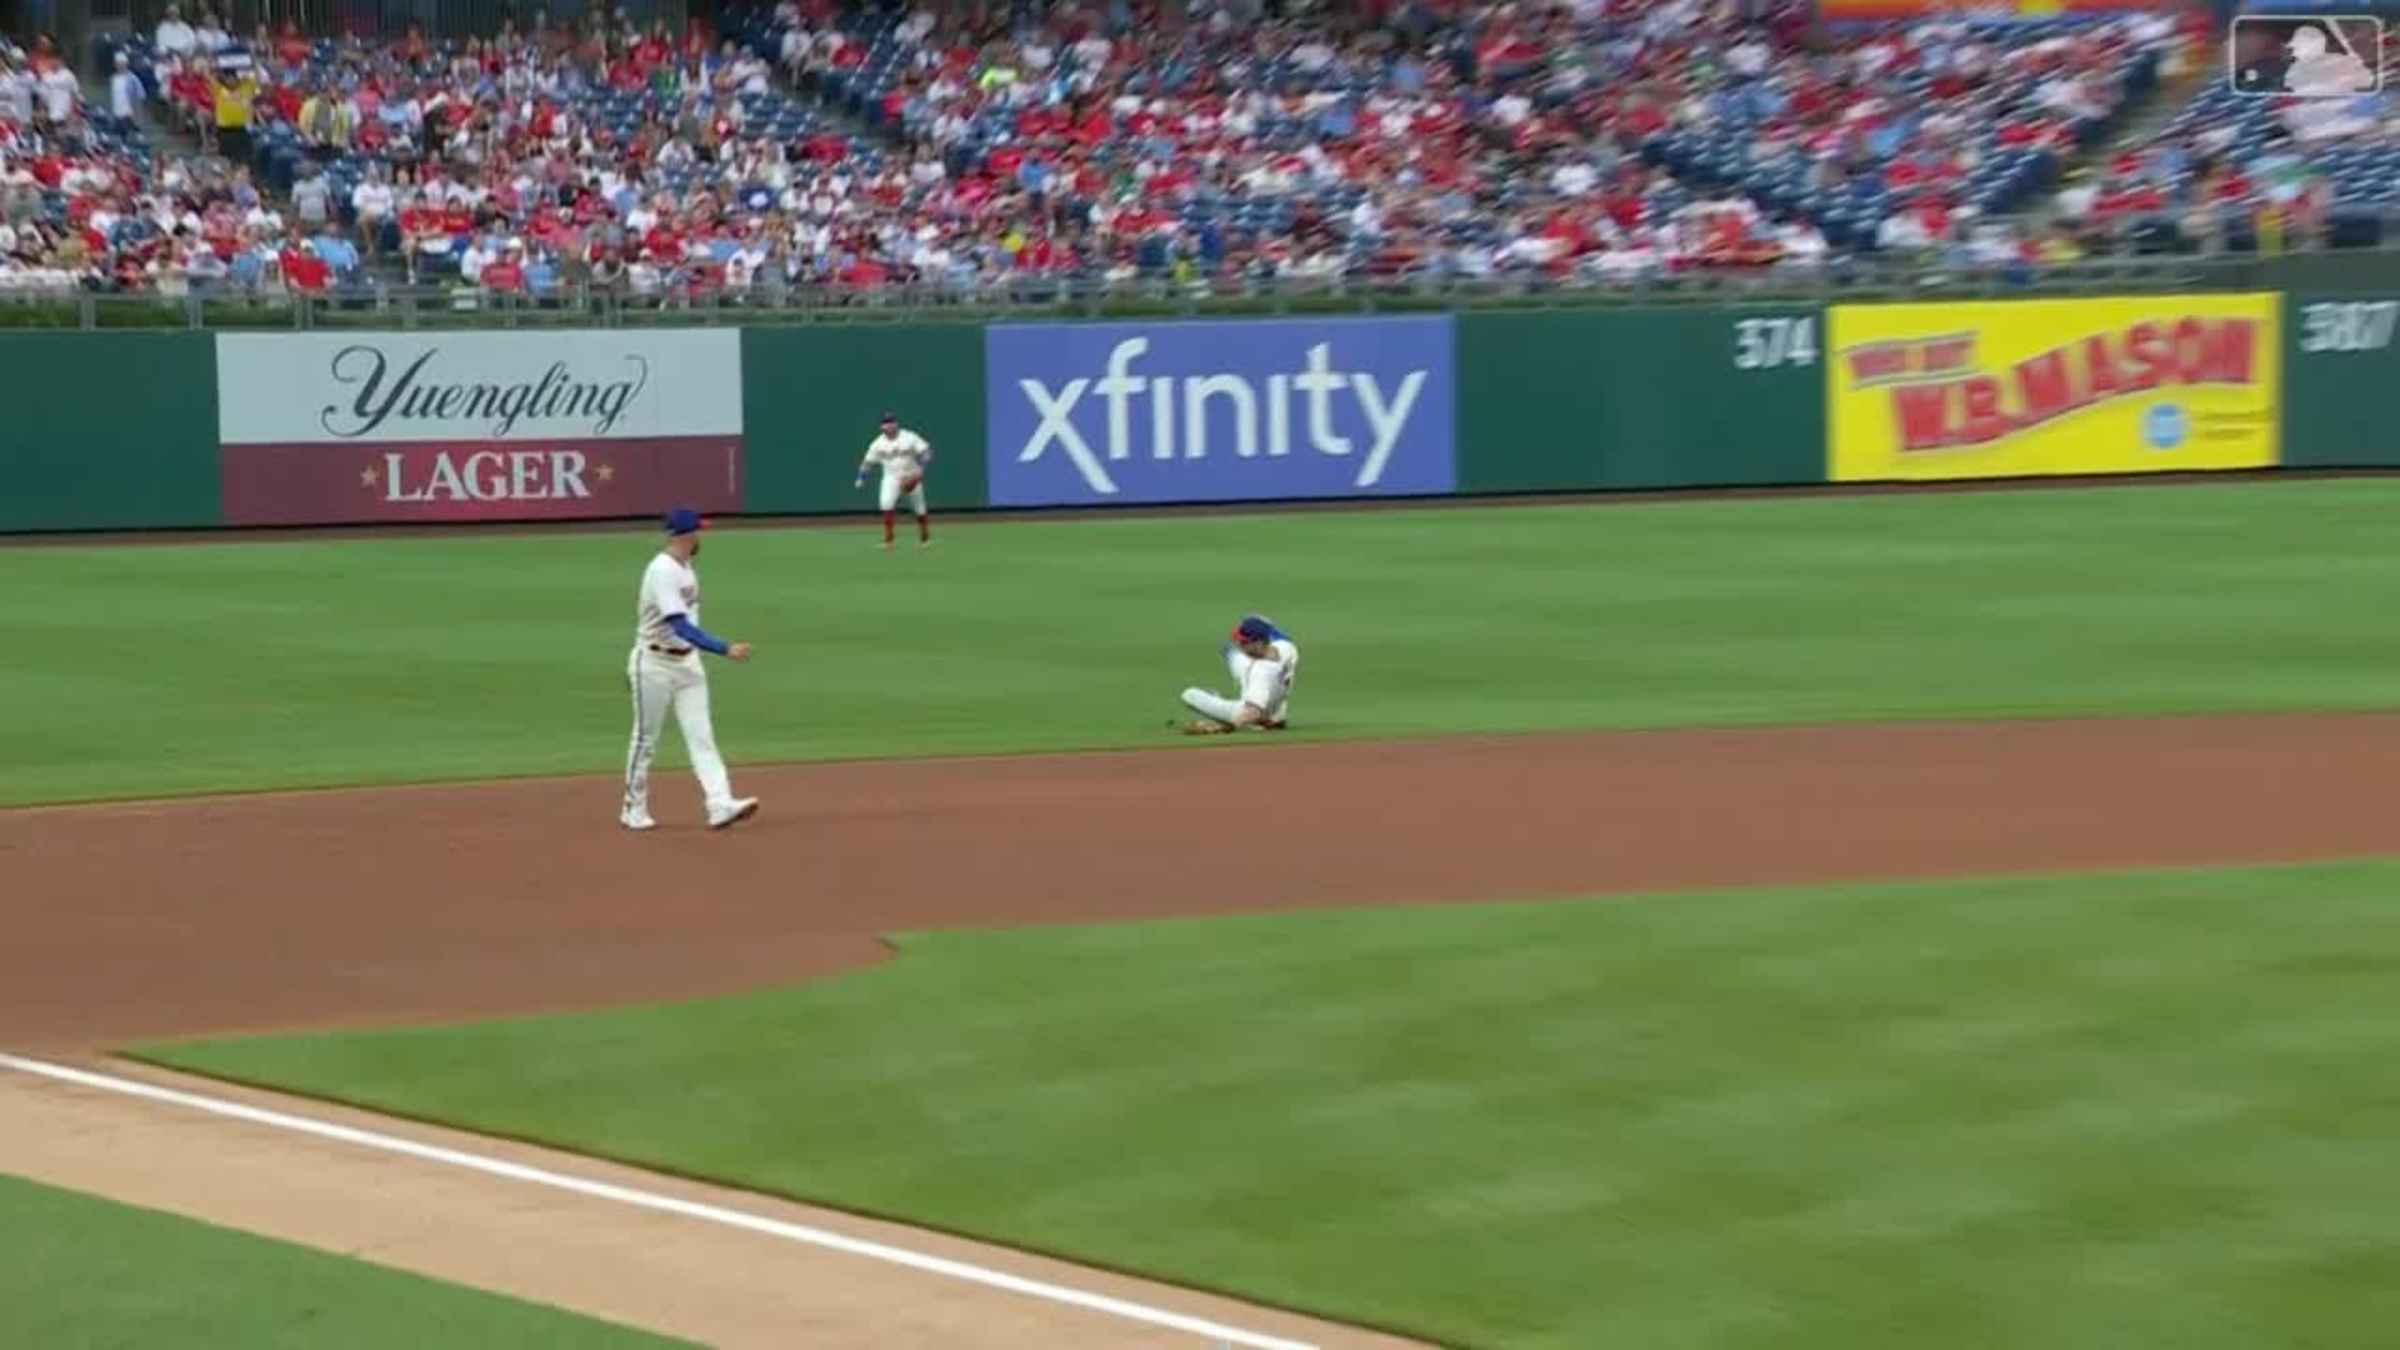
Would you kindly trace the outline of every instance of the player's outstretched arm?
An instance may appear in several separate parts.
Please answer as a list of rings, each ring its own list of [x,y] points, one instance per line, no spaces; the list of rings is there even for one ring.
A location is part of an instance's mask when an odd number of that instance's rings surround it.
[[[710,633],[696,624],[685,613],[668,616],[667,624],[677,637],[692,647],[715,654],[726,656],[735,661],[747,661],[751,655],[751,646],[747,643],[730,643]]]

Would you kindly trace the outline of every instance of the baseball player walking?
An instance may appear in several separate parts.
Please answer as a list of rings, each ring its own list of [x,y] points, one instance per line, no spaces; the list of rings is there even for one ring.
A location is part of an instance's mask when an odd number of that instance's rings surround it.
[[[882,548],[892,549],[897,506],[905,496],[917,519],[920,549],[931,545],[928,507],[923,484],[925,467],[933,458],[932,446],[914,431],[901,428],[896,416],[888,411],[881,416],[879,433],[871,442],[860,465],[853,487],[863,487],[870,467],[880,465],[882,473],[879,498],[883,527]]]
[[[640,831],[656,827],[648,809],[649,774],[670,708],[679,726],[704,795],[709,829],[723,829],[751,817],[760,806],[757,798],[735,798],[714,737],[702,651],[746,662],[752,653],[749,643],[724,641],[700,627],[700,593],[693,562],[700,550],[703,520],[696,510],[677,507],[665,516],[666,543],[644,571],[637,598],[637,635],[627,668],[634,706],[634,726],[620,820],[625,829]]]
[[[1182,726],[1187,734],[1225,734],[1243,729],[1282,730],[1286,725],[1288,702],[1300,662],[1300,651],[1295,642],[1266,617],[1251,614],[1240,621],[1223,648],[1228,668],[1240,690],[1237,697],[1229,699],[1195,687],[1184,690],[1181,700],[1201,717]]]

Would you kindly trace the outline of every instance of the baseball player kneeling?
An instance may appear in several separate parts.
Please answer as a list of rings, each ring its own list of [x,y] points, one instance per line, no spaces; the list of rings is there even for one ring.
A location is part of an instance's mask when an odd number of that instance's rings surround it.
[[[1270,620],[1253,614],[1242,619],[1224,648],[1227,665],[1240,693],[1229,699],[1196,687],[1184,690],[1181,701],[1201,717],[1182,727],[1189,734],[1223,734],[1243,729],[1280,730],[1286,726],[1289,700],[1301,658],[1297,644]]]

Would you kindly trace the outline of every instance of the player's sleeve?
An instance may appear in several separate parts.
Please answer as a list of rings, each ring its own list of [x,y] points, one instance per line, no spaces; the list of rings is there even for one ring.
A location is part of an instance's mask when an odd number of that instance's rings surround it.
[[[669,619],[671,630],[686,644],[717,655],[728,655],[730,644],[693,623],[687,615],[678,614]]]

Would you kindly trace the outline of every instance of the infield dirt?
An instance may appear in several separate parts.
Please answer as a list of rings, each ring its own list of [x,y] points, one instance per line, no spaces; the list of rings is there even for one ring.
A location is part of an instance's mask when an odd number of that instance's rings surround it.
[[[653,790],[666,829],[634,836],[615,826],[616,783],[586,778],[0,811],[0,860],[11,880],[0,966],[0,1048],[74,1056],[137,1038],[468,1017],[700,995],[814,977],[882,958],[881,934],[901,929],[1122,919],[1327,905],[1483,900],[1715,886],[2303,860],[2395,852],[2400,832],[2387,800],[2400,771],[2400,716],[2297,716],[1850,726],[1321,744],[1248,740],[1151,752],[737,769],[737,786],[766,800],[758,820],[725,833],[701,830],[690,782],[663,775]],[[136,1111],[19,1084],[0,1094],[0,1146],[60,1183],[102,1189],[116,1158],[176,1155],[181,1165],[123,1169],[118,1196],[459,1277],[349,1232],[334,1217],[350,1188],[323,1186],[324,1222],[250,1216],[216,1177],[240,1148]],[[645,1297],[637,1273],[602,1280],[579,1302],[556,1281],[498,1276],[480,1282],[662,1329],[740,1342],[745,1336],[694,1323],[661,1240],[629,1240],[657,1288]],[[977,1295],[930,1300],[957,1309],[953,1344],[1125,1344],[1005,1334]],[[797,1275],[766,1250],[734,1282],[781,1291],[857,1275],[844,1263]],[[896,1344],[866,1315],[825,1323],[812,1345]],[[507,1195],[442,1211],[441,1226],[506,1224]]]
[[[2299,716],[1838,726],[1307,744],[1252,739],[1154,752],[740,768],[736,786],[765,800],[759,819],[723,833],[702,830],[689,777],[663,773],[653,792],[665,828],[637,836],[616,827],[617,784],[593,778],[243,796],[0,812],[0,859],[11,877],[10,941],[0,948],[0,1046],[73,1050],[196,1033],[435,1020],[692,996],[819,976],[882,958],[881,934],[908,929],[1138,918],[1327,905],[1476,900],[1695,887],[2310,859],[2392,851],[2400,840],[2388,793],[2400,776],[2400,716]]]

